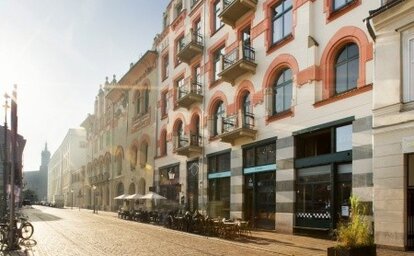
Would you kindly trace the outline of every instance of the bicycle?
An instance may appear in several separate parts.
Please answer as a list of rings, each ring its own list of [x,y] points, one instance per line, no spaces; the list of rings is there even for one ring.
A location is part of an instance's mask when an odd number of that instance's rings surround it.
[[[29,222],[27,217],[20,216],[15,218],[15,238],[16,244],[22,245],[28,247],[36,245],[36,240],[30,239],[33,235],[34,229],[33,225]],[[8,249],[9,240],[10,228],[9,224],[4,221],[0,223],[0,244],[1,242],[0,251],[4,251]]]

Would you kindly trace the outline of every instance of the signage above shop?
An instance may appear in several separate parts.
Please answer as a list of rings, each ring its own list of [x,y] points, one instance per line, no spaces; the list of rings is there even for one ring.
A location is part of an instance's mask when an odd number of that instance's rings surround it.
[[[244,174],[256,173],[260,172],[273,171],[277,169],[277,168],[276,164],[271,164],[267,165],[259,166],[244,168],[243,173],[244,171]]]

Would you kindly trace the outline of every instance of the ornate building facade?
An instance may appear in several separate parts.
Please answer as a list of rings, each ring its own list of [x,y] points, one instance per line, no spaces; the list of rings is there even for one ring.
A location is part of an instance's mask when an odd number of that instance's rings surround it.
[[[103,210],[116,210],[122,205],[122,200],[114,200],[114,197],[125,194],[138,194],[145,195],[153,184],[153,172],[154,166],[156,118],[157,84],[157,74],[156,69],[157,53],[153,51],[147,51],[136,64],[132,64],[128,72],[118,81],[114,77],[112,82],[106,81],[104,88],[100,89],[95,101],[95,108],[94,113],[86,118],[82,125],[87,130],[88,154],[86,167],[85,200],[87,207],[96,207]]]
[[[163,18],[164,29],[156,38],[160,84],[157,133],[158,146],[156,159],[155,183],[158,191],[166,197],[191,209],[201,209],[210,216],[248,219],[257,227],[286,232],[314,231],[326,233],[335,228],[339,220],[349,216],[348,199],[351,193],[358,195],[372,214],[372,101],[373,43],[363,22],[369,11],[380,6],[377,1],[345,1],[331,0],[309,1],[271,0],[228,1],[210,0],[174,0],[169,3]]]

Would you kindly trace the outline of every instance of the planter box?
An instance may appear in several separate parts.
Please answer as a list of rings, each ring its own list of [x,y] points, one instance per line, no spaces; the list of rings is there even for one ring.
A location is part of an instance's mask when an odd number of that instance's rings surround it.
[[[329,247],[327,250],[327,256],[376,256],[376,246],[374,245],[375,246],[370,246],[354,248],[345,248]]]

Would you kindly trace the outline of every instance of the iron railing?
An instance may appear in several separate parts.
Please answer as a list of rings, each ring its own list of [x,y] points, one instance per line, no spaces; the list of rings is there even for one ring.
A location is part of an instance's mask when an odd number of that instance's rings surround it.
[[[249,112],[244,112],[246,113],[241,113],[238,115],[233,115],[225,117],[222,118],[222,127],[223,133],[229,132],[234,130],[238,128],[254,129],[254,114]]]
[[[236,62],[240,60],[244,60],[252,62],[255,62],[255,52],[254,48],[248,45],[242,43],[240,46],[234,49],[228,53],[223,56],[223,61],[222,63],[223,67],[223,71],[231,66]]]
[[[202,95],[202,86],[200,82],[196,81],[191,81],[191,80],[187,82],[182,86],[178,88],[178,96],[177,94],[178,100],[179,100],[191,93],[193,94]]]

